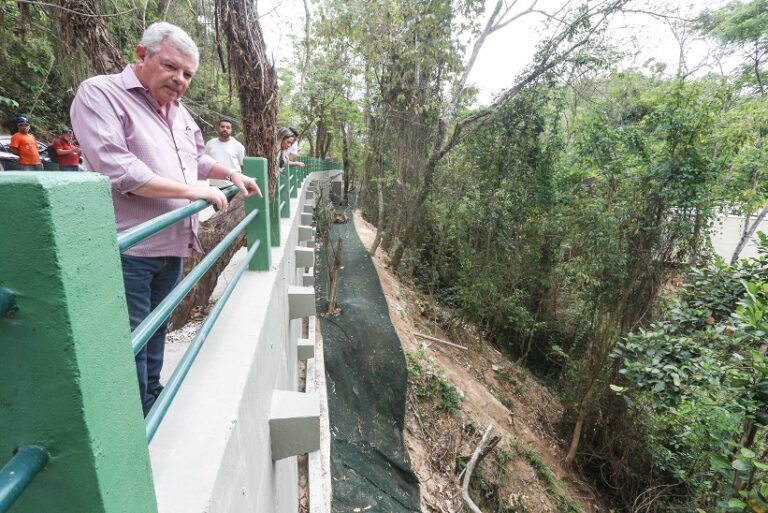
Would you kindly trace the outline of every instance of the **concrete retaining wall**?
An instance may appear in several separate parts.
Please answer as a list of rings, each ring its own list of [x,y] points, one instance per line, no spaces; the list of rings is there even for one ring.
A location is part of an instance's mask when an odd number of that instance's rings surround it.
[[[726,262],[730,262],[733,252],[738,244],[744,229],[745,217],[733,215],[719,217],[715,222],[711,240],[715,253],[721,256]],[[757,237],[753,237],[740,254],[740,258],[756,257],[758,254],[755,243]],[[768,234],[768,219],[764,219],[760,224],[757,230]],[[750,219],[750,223],[753,223],[756,217],[754,216]]]

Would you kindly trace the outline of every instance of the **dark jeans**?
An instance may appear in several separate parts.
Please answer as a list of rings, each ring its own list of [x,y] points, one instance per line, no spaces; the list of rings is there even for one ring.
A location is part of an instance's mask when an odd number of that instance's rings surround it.
[[[59,165],[59,170],[62,171],[79,171],[79,166],[71,166]]]
[[[26,171],[43,171],[43,165],[41,164],[34,165],[24,164],[20,164],[19,166],[19,170]]]
[[[182,269],[182,257],[142,257],[121,255],[123,274],[130,325],[132,331],[161,303],[179,281]],[[135,357],[141,401],[145,417],[150,410],[161,387],[159,380],[163,362],[165,338],[167,322],[164,322],[148,341],[146,345]]]

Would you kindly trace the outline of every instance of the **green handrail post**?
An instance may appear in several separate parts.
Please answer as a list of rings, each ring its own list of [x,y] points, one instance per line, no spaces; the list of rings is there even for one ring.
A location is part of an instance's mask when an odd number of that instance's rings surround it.
[[[279,197],[280,215],[281,219],[290,217],[290,179],[287,168],[279,177],[279,182],[282,187],[279,191],[278,199]],[[286,165],[288,169],[291,167]]]
[[[298,198],[298,189],[300,181],[299,180],[299,174],[300,168],[293,166],[288,166],[290,169],[290,185],[291,183],[290,192],[290,198]]]
[[[254,195],[245,199],[245,205],[246,215],[255,209],[261,213],[249,226],[247,230],[247,244],[250,249],[256,241],[261,241],[259,247],[249,265],[249,269],[255,271],[262,271],[271,269],[271,252],[270,211],[269,186],[267,174],[267,159],[260,157],[245,157],[244,162],[244,173],[255,180],[262,192],[262,198]]]
[[[280,211],[279,200],[280,196],[279,191],[270,205],[270,241],[272,247],[279,247],[281,235],[280,230]]]
[[[305,159],[301,156],[297,156],[296,159],[297,162],[305,163],[305,167],[299,167],[297,168],[299,175],[299,179],[298,181],[300,186],[302,184],[305,178],[306,166]]]
[[[0,373],[5,381],[0,389],[0,464],[4,464],[18,446],[38,445],[50,453],[52,459],[14,502],[12,513],[157,513],[157,508],[137,384],[135,361],[130,349],[130,333],[109,179],[96,173],[50,173],[4,172],[0,174],[0,215],[9,220],[0,231],[0,283],[15,294],[18,310],[12,318],[0,320]]]

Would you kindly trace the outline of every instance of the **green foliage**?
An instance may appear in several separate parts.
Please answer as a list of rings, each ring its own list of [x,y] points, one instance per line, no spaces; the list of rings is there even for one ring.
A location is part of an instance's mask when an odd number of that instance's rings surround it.
[[[703,32],[716,38],[732,53],[739,53],[744,60],[739,77],[741,83],[755,88],[762,95],[766,93],[765,74],[765,66],[768,54],[768,0],[753,0],[745,3],[733,1],[719,10],[706,12],[698,19],[698,28]]]
[[[461,405],[461,398],[456,388],[444,375],[442,369],[436,366],[435,362],[425,356],[423,345],[417,351],[405,353],[409,377],[414,387],[414,392],[419,401],[432,403],[439,410],[455,415],[459,413]]]
[[[0,77],[0,126],[6,130],[16,126],[13,121],[17,115],[24,114],[31,118],[34,132],[43,140],[50,139],[62,121],[68,119],[68,101],[62,76],[55,65],[54,48],[47,36],[33,29],[33,25],[38,24],[46,25],[50,22],[48,16],[43,10],[3,0],[0,4],[0,17],[3,21],[0,31],[0,69],[6,70]]]
[[[48,142],[57,135],[60,128],[69,125],[69,108],[79,83],[92,75],[81,52],[65,44],[62,33],[67,27],[62,27],[54,5],[0,1],[0,68],[6,71],[0,77],[0,126],[6,131],[15,128],[14,119],[19,113],[31,117],[34,132],[39,139]],[[184,101],[203,130],[213,136],[216,122],[221,115],[239,118],[239,107],[236,97],[230,90],[228,76],[222,72],[216,47],[207,28],[212,21],[200,16],[189,3],[176,4],[170,1],[162,10],[156,2],[150,1],[138,6],[134,3],[119,0],[108,4],[99,4],[99,10],[108,16],[104,18],[113,42],[122,50],[127,62],[132,62],[134,49],[145,26],[160,19],[172,22],[187,30],[198,43],[201,55],[200,66]],[[132,12],[142,8],[140,17]]]
[[[657,457],[656,468],[673,479],[687,482],[692,489],[692,495],[715,511],[746,511],[747,505],[764,508],[767,504],[763,489],[768,481],[768,464],[765,460],[763,427],[768,423],[768,359],[765,354],[765,342],[768,331],[768,261],[763,256],[728,266],[719,261],[706,267],[692,269],[678,299],[668,305],[664,318],[647,329],[631,334],[617,347],[612,356],[622,362],[621,374],[631,386],[629,390],[613,387],[634,403],[649,403],[656,412],[656,424],[648,431],[649,446]]]
[[[733,89],[721,80],[660,80],[629,73],[617,73],[586,85],[587,97],[550,81],[531,87],[490,117],[439,167],[433,193],[427,203],[426,229],[414,265],[416,282],[462,316],[475,322],[514,355],[533,358],[537,367],[556,379],[570,419],[583,415],[590,442],[602,444],[584,450],[595,460],[603,456],[613,487],[623,489],[694,477],[691,487],[672,487],[664,489],[697,497],[708,478],[708,462],[700,458],[740,426],[706,391],[721,386],[715,371],[731,364],[720,360],[717,351],[734,341],[716,331],[705,333],[707,344],[694,337],[678,340],[675,330],[690,326],[706,326],[710,315],[727,317],[741,297],[738,282],[720,289],[713,274],[709,306],[695,303],[659,331],[649,324],[659,310],[665,283],[683,267],[705,255],[710,223],[723,201],[728,178],[722,164],[724,148],[731,143],[730,155],[745,154],[745,140],[759,132],[757,122],[735,123]],[[665,363],[646,372],[644,365],[621,371],[651,391],[647,397],[625,394],[626,402],[616,400],[608,385],[617,383],[618,360],[608,357],[624,336],[632,331],[647,338],[621,348]],[[688,414],[717,429],[717,437],[688,426]],[[638,457],[638,463],[658,466],[640,470],[621,463]],[[635,422],[625,416],[627,403],[641,410]],[[696,390],[696,399],[673,401]],[[638,484],[637,474],[650,475],[648,483]],[[669,409],[655,408],[661,400],[669,401]],[[619,436],[629,436],[633,443],[623,444]]]
[[[548,486],[553,486],[555,483],[555,478],[551,471],[549,470],[540,457],[533,449],[527,447],[523,449],[523,453],[526,459],[533,469],[537,477]]]
[[[568,498],[561,490],[568,489],[566,484],[556,478],[552,472],[546,465],[536,451],[529,447],[517,447],[534,471],[537,477],[544,485],[558,513],[580,513],[581,510],[578,503]]]

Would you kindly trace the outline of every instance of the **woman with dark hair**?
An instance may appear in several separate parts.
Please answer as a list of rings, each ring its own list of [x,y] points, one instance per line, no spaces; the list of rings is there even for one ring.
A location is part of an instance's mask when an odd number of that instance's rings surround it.
[[[294,135],[290,128],[282,128],[278,131],[276,140],[277,144],[276,151],[276,160],[279,173],[282,173],[288,164],[289,159],[289,155],[288,151],[295,139]]]

